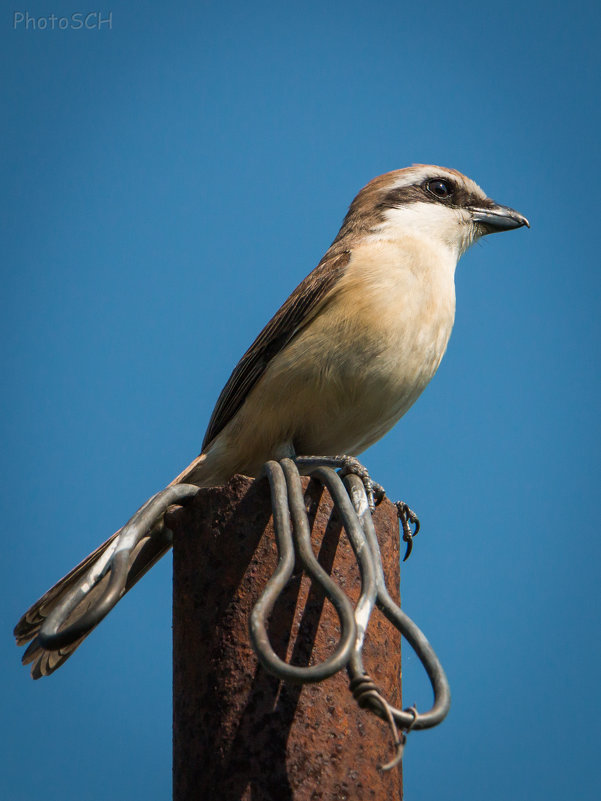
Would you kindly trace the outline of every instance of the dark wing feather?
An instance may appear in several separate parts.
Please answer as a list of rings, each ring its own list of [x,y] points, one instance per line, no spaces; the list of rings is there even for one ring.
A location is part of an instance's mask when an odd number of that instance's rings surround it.
[[[234,416],[264,372],[271,359],[285,347],[292,339],[310,321],[318,306],[342,276],[350,258],[350,252],[346,251],[327,257],[301,282],[258,336],[236,366],[218,399],[207,428],[202,447],[203,452]]]

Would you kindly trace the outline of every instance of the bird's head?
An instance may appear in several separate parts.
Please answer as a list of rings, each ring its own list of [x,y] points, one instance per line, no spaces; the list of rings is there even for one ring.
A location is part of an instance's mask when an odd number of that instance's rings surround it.
[[[530,225],[525,217],[509,207],[500,205],[488,197],[476,183],[456,170],[430,165],[414,165],[408,168],[390,172],[372,179],[358,194],[353,201],[336,241],[356,236],[394,239],[409,236],[445,246],[455,252],[458,258],[475,241],[483,235]]]

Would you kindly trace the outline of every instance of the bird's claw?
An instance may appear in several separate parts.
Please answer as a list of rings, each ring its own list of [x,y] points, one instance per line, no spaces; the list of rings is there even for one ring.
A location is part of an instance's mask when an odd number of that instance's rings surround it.
[[[420,529],[420,522],[418,517],[405,502],[399,501],[395,503],[397,511],[397,515],[401,523],[403,530],[403,541],[407,543],[407,546],[403,562],[408,559],[412,551],[414,538],[418,533]],[[411,525],[414,525],[414,530],[411,529]]]
[[[355,457],[343,455],[345,456],[336,456],[335,459],[340,462],[340,473],[341,477],[350,474],[356,475],[362,480],[367,497],[369,509],[372,513],[378,504],[382,501],[385,496],[385,491],[382,485],[372,480],[366,468],[355,458]]]

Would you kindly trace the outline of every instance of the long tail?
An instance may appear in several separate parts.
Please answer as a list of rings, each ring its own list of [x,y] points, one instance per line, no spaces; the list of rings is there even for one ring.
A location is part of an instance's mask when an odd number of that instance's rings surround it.
[[[81,578],[94,562],[100,558],[118,535],[117,531],[62,578],[25,612],[13,630],[17,644],[21,646],[29,644],[22,658],[23,665],[31,663],[31,674],[34,679],[49,675],[59,668],[77,648],[90,632],[70,645],[55,651],[46,650],[42,645],[38,635],[45,620]],[[129,590],[171,547],[169,542],[148,537],[143,539],[132,555],[125,591]],[[197,483],[201,486],[208,484],[202,470],[204,456],[200,455],[170,484],[186,482]],[[104,591],[109,578],[108,573],[89,594],[84,604],[80,604],[66,623],[84,613]]]
[[[90,632],[68,646],[55,651],[46,650],[39,641],[39,631],[45,620],[91,566],[104,552],[120,532],[116,532],[60,580],[26,611],[15,627],[14,634],[18,645],[24,645],[31,640],[22,658],[23,665],[31,663],[31,675],[35,679],[51,674],[65,662],[83,641]],[[130,566],[125,592],[128,591],[169,549],[171,544],[164,541],[159,543],[147,537],[136,552]],[[106,587],[109,578],[108,573],[89,594],[86,599],[85,606],[81,604],[74,610],[73,617],[80,615],[93,604]],[[70,617],[66,623],[72,622]]]

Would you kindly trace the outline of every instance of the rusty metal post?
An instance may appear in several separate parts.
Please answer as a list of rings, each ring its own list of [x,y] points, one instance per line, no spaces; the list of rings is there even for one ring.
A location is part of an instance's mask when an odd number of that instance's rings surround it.
[[[225,487],[203,490],[188,507],[175,510],[166,520],[174,532],[173,684],[174,742],[174,801],[364,801],[396,801],[402,798],[402,777],[399,769],[383,774],[377,766],[391,757],[390,729],[366,709],[359,709],[349,690],[347,673],[340,673],[322,683],[299,686],[278,681],[260,667],[249,643],[248,620],[253,606],[275,566],[277,553],[270,517],[271,511],[268,483],[236,476]],[[294,579],[274,609],[270,627],[271,642],[280,656],[302,666],[329,656],[339,636],[338,620],[329,602],[300,575]],[[359,577],[351,547],[333,515],[329,494],[304,478],[305,499],[313,523],[312,540],[320,561],[355,602],[359,592]],[[376,611],[370,623],[363,653],[367,670],[393,704],[401,707],[400,634]],[[387,582],[398,602],[399,572],[398,522],[394,506],[385,500],[374,513]]]

